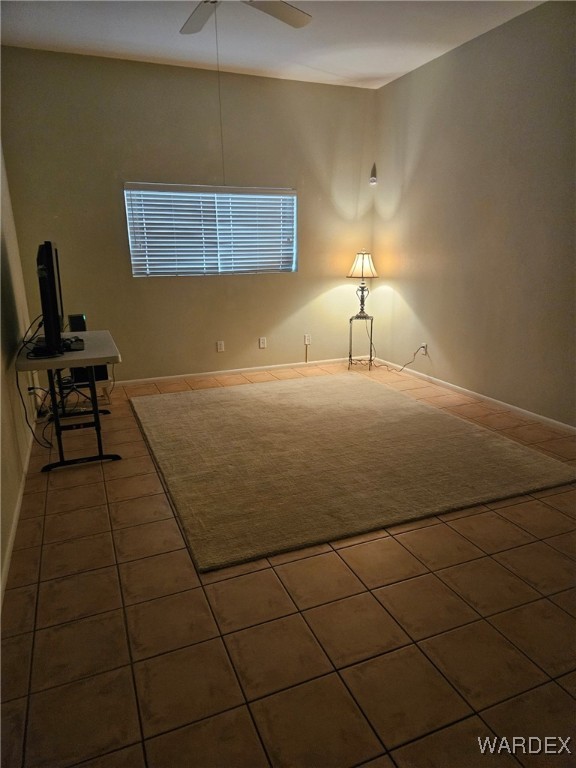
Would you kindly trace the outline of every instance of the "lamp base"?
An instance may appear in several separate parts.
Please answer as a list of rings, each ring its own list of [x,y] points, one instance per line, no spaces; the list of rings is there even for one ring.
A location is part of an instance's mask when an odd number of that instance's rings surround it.
[[[371,370],[374,360],[373,331],[373,316],[368,315],[362,308],[359,313],[351,317],[349,321],[349,346],[348,369],[350,369],[352,365],[362,362],[360,359],[355,359],[353,356],[353,324],[355,320],[363,320],[367,321],[367,326],[369,341],[368,369]]]

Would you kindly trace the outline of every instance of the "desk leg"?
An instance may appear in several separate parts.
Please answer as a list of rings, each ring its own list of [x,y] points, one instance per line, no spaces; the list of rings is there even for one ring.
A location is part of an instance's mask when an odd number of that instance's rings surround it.
[[[54,373],[52,369],[48,369],[47,373],[48,375],[50,397],[52,408],[52,415],[56,437],[60,462],[64,462],[64,455],[62,439],[62,430],[60,421],[58,399],[54,377]],[[58,373],[58,381],[60,386],[59,371]]]
[[[100,412],[98,406],[97,392],[96,389],[94,368],[90,365],[87,369],[88,375],[88,381],[94,418],[94,427],[96,432],[98,449],[98,455],[103,456],[103,450],[101,434]]]
[[[52,370],[48,370],[50,393],[53,405],[53,414],[59,453],[59,461],[46,465],[42,468],[42,472],[48,472],[55,468],[75,465],[104,460],[120,460],[121,456],[117,454],[104,454],[101,433],[100,413],[98,406],[97,394],[95,380],[94,367],[87,367],[88,379],[94,422],[85,426],[93,426],[96,432],[98,451],[96,455],[65,460],[61,434],[63,430],[58,411],[58,403],[54,378]]]

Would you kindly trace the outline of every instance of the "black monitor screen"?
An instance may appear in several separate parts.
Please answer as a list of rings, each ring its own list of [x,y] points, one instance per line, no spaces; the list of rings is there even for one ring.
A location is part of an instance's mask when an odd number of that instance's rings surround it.
[[[44,342],[35,353],[44,356],[56,356],[63,352],[61,333],[63,317],[62,300],[57,249],[52,242],[46,241],[38,247],[37,262],[37,270],[43,321],[43,330]]]

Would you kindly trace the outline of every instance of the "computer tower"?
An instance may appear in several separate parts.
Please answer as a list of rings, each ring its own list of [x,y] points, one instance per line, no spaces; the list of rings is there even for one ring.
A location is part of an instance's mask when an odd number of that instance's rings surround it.
[[[67,317],[70,332],[86,331],[87,327],[86,318],[84,314],[72,314]],[[88,376],[86,368],[70,368],[73,383],[77,386],[87,385],[88,381]],[[96,381],[106,381],[109,379],[107,365],[98,365],[94,367],[94,375]]]

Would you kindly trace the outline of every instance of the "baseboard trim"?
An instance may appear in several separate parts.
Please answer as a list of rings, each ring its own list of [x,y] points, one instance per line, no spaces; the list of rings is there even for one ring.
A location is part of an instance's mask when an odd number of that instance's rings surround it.
[[[11,527],[6,548],[6,552],[3,558],[1,573],[1,588],[0,603],[2,606],[10,567],[13,550],[22,507],[25,485],[32,453],[33,439],[31,439],[28,448],[28,454],[25,463],[22,475]]]
[[[119,386],[131,386],[159,381],[163,381],[167,382],[177,380],[184,378],[191,379],[197,379],[216,376],[221,376],[236,375],[253,372],[294,368],[311,367],[332,364],[347,363],[348,358],[337,358],[339,359],[318,360],[314,361],[279,364],[220,370],[197,373],[173,375],[169,376],[159,376],[132,380],[116,381],[115,384]]]
[[[576,435],[576,427],[564,423],[505,402],[467,389],[418,371],[411,370],[407,371],[405,369],[404,373],[408,373],[429,383],[444,387],[458,393],[474,398],[483,402],[489,404],[508,410],[518,415],[538,421],[540,424],[565,432],[569,435]],[[398,366],[387,361],[378,359],[378,364],[384,365],[397,370]]]
[[[517,414],[534,420],[545,426],[565,432],[569,435],[576,435],[576,427],[564,423],[519,407],[464,388],[421,372],[405,368],[402,373],[410,374],[415,377],[482,401],[511,411]],[[186,374],[120,381],[115,382],[119,386],[131,386],[162,381],[168,382],[185,378],[189,379],[231,375],[270,370],[307,367],[348,363],[348,358],[335,358],[337,359],[320,360],[232,369]],[[386,366],[395,371],[399,371],[400,365],[378,358],[375,361],[376,365]]]

